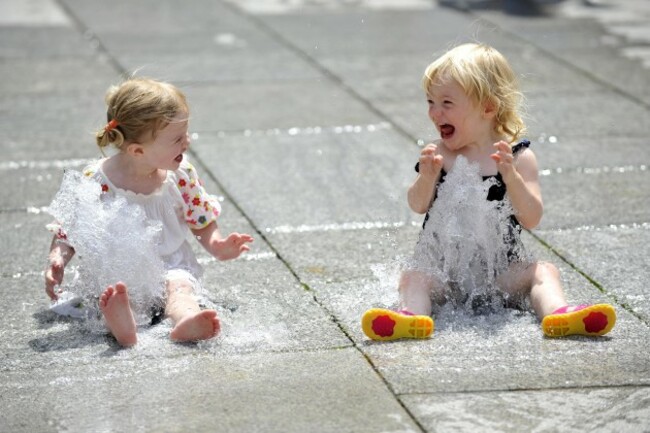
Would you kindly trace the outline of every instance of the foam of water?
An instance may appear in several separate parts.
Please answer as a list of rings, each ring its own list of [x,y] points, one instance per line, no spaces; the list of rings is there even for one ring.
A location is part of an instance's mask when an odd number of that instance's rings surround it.
[[[66,279],[63,288],[82,297],[90,308],[96,310],[98,299],[107,286],[122,280],[127,286],[137,323],[141,325],[150,323],[152,309],[162,305],[164,267],[157,250],[161,226],[148,220],[142,206],[131,204],[121,197],[112,198],[102,194],[100,185],[76,171],[69,170],[65,172],[60,189],[47,210],[61,225],[70,243],[74,246],[78,262],[77,272],[73,279]],[[91,328],[101,326],[100,319],[96,312],[89,317],[88,323]]]
[[[516,231],[511,228],[510,217],[513,211],[507,198],[503,201],[490,201],[486,199],[490,188],[497,181],[493,178],[483,179],[480,174],[478,164],[471,164],[463,157],[459,155],[452,170],[446,175],[445,182],[439,185],[437,197],[429,211],[429,219],[419,238],[413,258],[407,266],[430,275],[445,288],[445,297],[450,304],[471,311],[495,311],[503,308],[504,296],[496,286],[496,278],[509,267],[508,255],[513,253],[521,257],[526,257]]]

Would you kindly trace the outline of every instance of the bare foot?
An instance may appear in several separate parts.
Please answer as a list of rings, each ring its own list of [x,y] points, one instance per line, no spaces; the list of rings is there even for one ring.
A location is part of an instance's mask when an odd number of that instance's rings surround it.
[[[215,310],[203,310],[193,315],[185,317],[179,321],[171,331],[170,336],[172,340],[181,342],[186,341],[193,341],[209,339],[217,335],[220,329],[220,323]]]
[[[135,345],[137,341],[136,325],[130,305],[126,286],[120,282],[114,286],[109,286],[100,297],[99,306],[104,316],[107,326],[120,345],[127,347]]]

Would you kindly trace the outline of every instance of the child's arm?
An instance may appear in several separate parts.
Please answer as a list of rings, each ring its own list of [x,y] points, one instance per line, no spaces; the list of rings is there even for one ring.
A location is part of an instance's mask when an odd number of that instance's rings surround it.
[[[521,226],[527,229],[535,228],[541,220],[543,212],[543,205],[539,183],[537,162],[534,154],[529,148],[518,154],[515,162],[510,145],[504,141],[495,143],[496,153],[491,156],[497,163],[497,167],[506,185],[507,194],[515,211],[515,215]]]
[[[248,243],[253,242],[253,238],[247,234],[231,233],[227,238],[223,238],[218,229],[217,223],[213,221],[207,226],[201,229],[192,229],[192,231],[201,245],[211,254],[219,260],[227,260],[236,258],[244,252],[250,250]]]
[[[58,236],[55,235],[52,241],[48,258],[48,265],[45,271],[45,290],[48,296],[54,301],[58,299],[57,291],[55,291],[55,286],[59,286],[63,281],[65,267],[75,254],[75,250],[68,244],[60,240]]]
[[[437,153],[437,146],[434,144],[428,144],[422,151],[419,160],[419,173],[416,179],[409,189],[407,197],[410,208],[415,212],[422,214],[426,213],[430,208],[443,164],[443,157]]]

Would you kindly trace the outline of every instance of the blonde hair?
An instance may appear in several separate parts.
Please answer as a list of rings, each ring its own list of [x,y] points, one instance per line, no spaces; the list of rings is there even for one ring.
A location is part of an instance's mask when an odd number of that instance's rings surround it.
[[[468,43],[456,47],[447,52],[432,63],[426,68],[422,82],[423,88],[428,95],[431,85],[438,85],[450,79],[456,81],[470,98],[479,104],[492,104],[496,110],[495,123],[495,132],[499,135],[510,137],[512,143],[525,134],[526,128],[519,111],[523,96],[518,87],[517,79],[510,65],[503,55],[492,47],[482,44]]]
[[[157,132],[165,127],[180,114],[184,113],[189,117],[189,108],[184,94],[177,88],[171,84],[144,77],[131,77],[120,84],[109,88],[106,94],[105,99],[107,106],[107,118],[108,124],[96,133],[97,144],[103,154],[103,149],[111,144],[121,151],[126,143],[141,140],[151,137],[155,139]]]

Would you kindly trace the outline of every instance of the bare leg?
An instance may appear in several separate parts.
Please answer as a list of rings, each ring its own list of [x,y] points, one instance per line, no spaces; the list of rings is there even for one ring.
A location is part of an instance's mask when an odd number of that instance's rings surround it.
[[[436,284],[435,278],[418,271],[406,271],[402,273],[399,284],[399,290],[400,298],[399,309],[407,311],[416,315],[425,315],[430,316],[432,312],[432,301],[442,305],[445,301],[444,294],[440,284]]]
[[[99,301],[99,307],[103,314],[108,328],[119,344],[125,347],[129,347],[137,344],[137,328],[130,305],[126,286],[119,281],[115,286],[109,286],[102,294]]]
[[[514,265],[512,269],[499,277],[498,284],[505,292],[511,295],[524,297],[529,295],[531,304],[537,316],[540,320],[559,308],[567,305],[561,283],[560,275],[558,269],[553,264],[545,262],[536,262],[525,267]]]
[[[167,301],[165,311],[166,315],[171,318],[174,326],[170,334],[171,339],[175,341],[193,341],[209,339],[217,335],[220,329],[220,323],[215,310],[201,310],[193,295],[193,288],[190,281],[178,279],[167,282]]]

